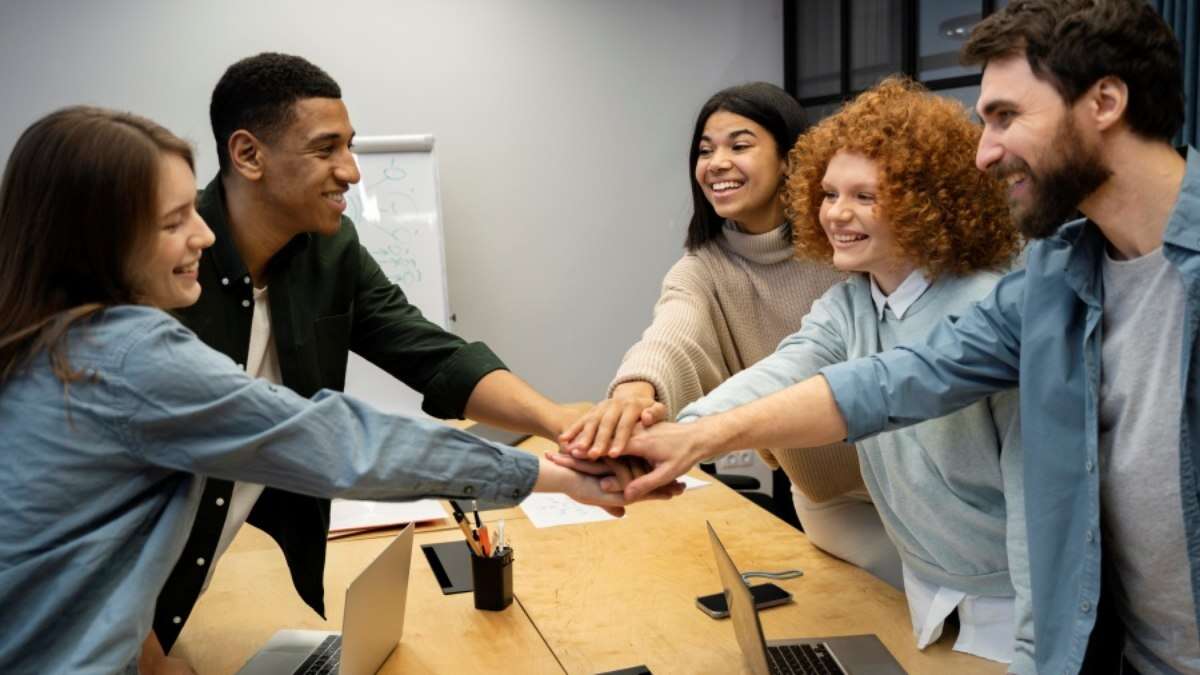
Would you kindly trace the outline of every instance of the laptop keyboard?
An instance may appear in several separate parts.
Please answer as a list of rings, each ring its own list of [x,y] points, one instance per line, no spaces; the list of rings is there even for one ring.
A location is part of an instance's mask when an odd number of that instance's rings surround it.
[[[340,661],[342,641],[342,635],[331,635],[325,638],[322,642],[294,672],[293,675],[334,675],[338,672]]]
[[[824,643],[816,644],[798,644],[775,646],[768,646],[767,651],[771,672],[775,675],[846,675],[830,653]]]

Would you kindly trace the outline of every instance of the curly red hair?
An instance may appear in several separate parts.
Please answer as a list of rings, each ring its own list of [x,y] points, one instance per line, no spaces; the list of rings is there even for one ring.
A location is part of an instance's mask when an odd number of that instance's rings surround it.
[[[933,278],[944,273],[960,275],[981,269],[1002,267],[1010,262],[1022,244],[1009,212],[1001,183],[975,168],[974,157],[980,134],[961,103],[934,95],[912,80],[893,77],[868,90],[802,135],[789,153],[789,169],[784,192],[785,209],[792,224],[797,257],[828,262],[834,253],[817,216],[824,196],[821,183],[830,160],[840,150],[865,156],[877,164],[880,187],[876,207],[891,226],[902,253]]]

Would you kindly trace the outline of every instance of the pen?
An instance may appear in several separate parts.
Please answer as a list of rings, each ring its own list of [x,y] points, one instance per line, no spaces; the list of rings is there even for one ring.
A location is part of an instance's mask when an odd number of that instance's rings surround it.
[[[487,526],[481,526],[477,531],[478,533],[484,557],[489,557],[492,555],[492,551],[489,540]]]
[[[505,545],[505,524],[504,520],[500,520],[498,524],[498,533],[496,549],[496,553],[500,554],[501,549],[503,549]]]
[[[482,556],[477,543],[474,539],[474,533],[471,531],[465,516],[462,512],[456,511],[454,517],[460,528],[463,532],[469,547],[475,555]]]
[[[473,500],[472,503],[472,508],[474,513],[474,517],[477,529],[483,526],[478,512],[478,505],[477,501]]]

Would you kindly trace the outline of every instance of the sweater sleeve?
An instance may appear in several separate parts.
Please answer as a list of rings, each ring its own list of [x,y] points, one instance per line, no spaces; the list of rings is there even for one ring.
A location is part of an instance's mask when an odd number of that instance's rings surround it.
[[[1015,597],[1014,615],[1015,627],[1013,658],[1008,671],[1017,675],[1036,674],[1031,585],[1025,518],[1023,483],[1023,455],[1021,443],[1018,391],[1011,390],[988,397],[988,402],[1001,444],[1001,468],[1006,511],[1006,544],[1010,575]]]
[[[608,391],[609,397],[618,384],[633,381],[647,381],[655,387],[656,398],[667,406],[669,415],[673,417],[686,405],[715,388],[731,374],[722,354],[719,340],[714,329],[719,318],[715,316],[712,282],[695,255],[685,255],[668,273],[663,281],[661,295],[655,306],[652,323],[644,332],[641,339],[628,350]]]

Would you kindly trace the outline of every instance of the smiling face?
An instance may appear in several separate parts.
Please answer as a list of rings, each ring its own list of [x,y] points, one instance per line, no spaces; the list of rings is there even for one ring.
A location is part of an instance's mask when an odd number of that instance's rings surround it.
[[[880,213],[877,199],[880,192],[879,173],[876,162],[858,154],[839,151],[830,160],[821,183],[823,198],[819,208],[818,219],[833,249],[833,263],[839,270],[869,273],[885,294],[891,294],[916,266],[904,256],[895,238],[892,226]]]
[[[706,120],[700,140],[694,176],[704,195],[719,216],[735,222],[745,231],[753,233],[769,232],[782,224],[784,216],[779,193],[786,162],[779,154],[777,144],[769,131],[749,118],[726,111],[716,111]]]
[[[192,305],[200,298],[201,288],[197,279],[201,251],[214,243],[214,236],[195,209],[196,189],[194,174],[185,160],[174,153],[164,153],[161,157],[157,204],[158,218],[152,233],[141,246],[141,253],[130,257],[128,264],[130,271],[130,285],[139,302],[164,309],[174,309]]]
[[[977,109],[984,126],[976,157],[977,168],[990,173],[1006,185],[1011,213],[1023,234],[1034,239],[1052,235],[1111,174],[1101,161],[1098,140],[1084,138],[1076,126],[1072,111],[1052,85],[1035,77],[1024,55],[989,62],[984,72]]]
[[[361,177],[351,152],[351,144],[354,134],[345,105],[340,99],[326,98],[301,99],[292,105],[293,121],[277,138],[263,144],[263,170],[260,185],[262,197],[294,233],[313,232],[328,235],[338,231],[342,214],[346,208],[345,193]]]

